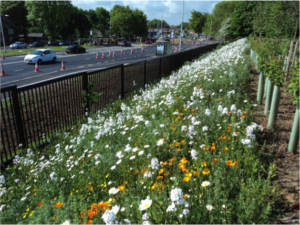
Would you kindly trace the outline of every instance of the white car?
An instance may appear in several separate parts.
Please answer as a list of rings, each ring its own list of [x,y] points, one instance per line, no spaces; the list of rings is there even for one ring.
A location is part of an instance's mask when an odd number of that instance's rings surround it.
[[[25,42],[19,41],[20,42],[16,42],[10,45],[11,50],[12,49],[16,49],[25,48],[26,49],[27,48],[27,44]]]
[[[25,62],[29,64],[30,63],[34,63],[34,65],[37,61],[37,64],[41,64],[44,62],[51,62],[55,63],[57,59],[57,57],[54,51],[50,49],[38,49],[25,56],[24,61]]]

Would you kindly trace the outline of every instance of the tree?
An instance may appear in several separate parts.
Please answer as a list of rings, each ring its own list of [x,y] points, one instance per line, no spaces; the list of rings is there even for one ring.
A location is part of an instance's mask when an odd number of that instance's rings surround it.
[[[135,35],[142,36],[146,34],[147,32],[147,16],[141,10],[135,9],[133,12],[133,18],[135,22],[135,27],[134,25],[133,29],[134,27],[133,32]]]
[[[122,35],[125,37],[129,37],[134,34],[133,33],[134,20],[132,19],[134,18],[132,10],[128,6],[122,7],[124,6],[114,6],[114,7],[111,12],[111,26],[112,32],[113,34],[117,34],[117,36],[121,36]]]
[[[207,18],[207,14],[203,14],[200,12],[198,12],[194,10],[190,13],[192,14],[191,19],[189,19],[189,28],[193,31],[199,34],[198,35],[202,33],[203,28]]]
[[[97,7],[95,11],[97,19],[97,21],[94,26],[95,29],[101,32],[102,36],[109,30],[109,26],[110,14],[107,10],[101,7]]]
[[[72,5],[70,1],[27,1],[25,4],[29,13],[27,17],[31,25],[42,28],[44,32],[49,35],[53,38],[59,35],[59,30],[62,30],[62,28],[67,26],[70,19],[70,15],[72,11]]]
[[[27,19],[28,11],[25,5],[25,2],[23,1],[1,1],[1,14],[4,15],[9,15],[9,19],[19,28],[19,32],[24,34],[24,37],[26,41],[26,39],[29,27],[29,23]]]
[[[259,2],[253,1],[247,1],[241,2],[243,1],[239,2],[238,2],[231,17],[231,32],[230,32],[233,37],[233,38],[237,38],[246,37],[253,32],[253,12],[254,8],[258,5]]]

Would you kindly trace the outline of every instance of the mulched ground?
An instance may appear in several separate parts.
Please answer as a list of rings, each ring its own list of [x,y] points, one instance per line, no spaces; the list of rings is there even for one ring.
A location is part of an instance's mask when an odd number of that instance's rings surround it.
[[[275,221],[270,221],[269,224],[299,224],[299,143],[296,154],[288,153],[288,145],[295,112],[295,107],[292,103],[292,99],[290,98],[290,94],[287,94],[287,85],[282,88],[278,114],[274,130],[267,130],[268,116],[264,115],[264,108],[265,98],[263,101],[255,115],[255,122],[263,126],[264,130],[258,139],[258,143],[262,145],[266,143],[264,151],[271,156],[265,159],[270,163],[275,164],[277,168],[276,176],[273,180],[278,184],[280,195],[275,206],[275,213],[279,215]],[[258,73],[253,66],[252,71],[252,77],[250,85],[251,87],[251,98],[253,102],[257,102],[256,98],[257,93],[259,73]]]

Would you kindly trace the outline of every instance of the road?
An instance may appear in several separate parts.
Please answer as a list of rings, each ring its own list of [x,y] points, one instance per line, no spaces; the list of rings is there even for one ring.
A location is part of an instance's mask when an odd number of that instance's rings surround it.
[[[85,71],[92,71],[116,65],[123,64],[125,65],[144,60],[149,60],[156,57],[156,46],[148,47],[144,44],[144,52],[140,51],[143,49],[137,43],[131,47],[111,46],[102,48],[88,49],[86,53],[78,54],[68,54],[65,52],[56,52],[57,56],[57,61],[55,64],[51,63],[43,63],[42,65],[38,65],[39,72],[35,72],[35,64],[27,64],[23,61],[25,56],[23,55],[6,57],[5,60],[1,60],[0,64],[3,64],[5,75],[1,77],[0,84],[1,82],[1,88],[15,83],[18,87],[50,79]],[[186,50],[193,47],[183,45],[181,50]],[[62,61],[64,61],[65,70],[61,71],[62,65]],[[102,58],[102,51],[104,53],[105,59]],[[111,57],[109,57],[109,52],[111,52]],[[131,54],[131,49],[133,50],[133,54]],[[98,60],[96,57],[98,51]],[[113,52],[115,53],[115,57],[113,57]],[[121,56],[121,48],[123,52]]]

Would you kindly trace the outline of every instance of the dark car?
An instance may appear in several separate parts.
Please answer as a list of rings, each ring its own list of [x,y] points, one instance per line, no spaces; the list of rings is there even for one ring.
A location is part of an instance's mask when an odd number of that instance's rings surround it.
[[[121,43],[121,46],[129,46],[130,48],[131,44],[129,41],[125,40],[124,39]]]
[[[58,46],[59,44],[59,42],[55,40],[49,40],[48,42],[48,46],[54,46],[54,45]]]
[[[63,45],[67,46],[70,45],[70,42],[67,40],[66,40],[59,42],[60,47],[61,46],[65,46]]]
[[[66,48],[66,52],[67,54],[70,53],[86,53],[86,49],[79,45],[71,45]]]
[[[34,42],[31,44],[30,43],[30,47],[44,47],[44,42],[42,41],[38,41]]]

